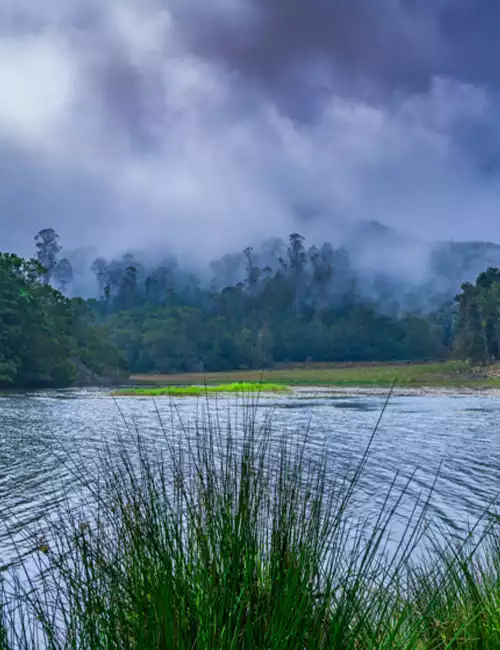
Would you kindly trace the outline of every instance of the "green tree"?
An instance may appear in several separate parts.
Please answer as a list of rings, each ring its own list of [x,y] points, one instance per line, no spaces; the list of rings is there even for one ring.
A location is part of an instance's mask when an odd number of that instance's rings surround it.
[[[89,362],[98,360],[103,371],[106,363],[123,368],[120,353],[112,348],[107,340],[107,333],[92,324],[88,318],[89,310],[83,301],[72,301],[46,283],[46,269],[36,260],[25,260],[15,255],[0,253],[0,385],[18,387],[69,386],[75,379],[80,365],[86,367]]]
[[[466,283],[462,285],[462,293],[457,296],[456,300],[458,304],[457,333],[455,344],[455,351],[459,357],[470,360],[474,363],[486,363],[489,359],[488,345],[485,328],[485,323],[481,315],[479,296],[477,288],[472,283]]]

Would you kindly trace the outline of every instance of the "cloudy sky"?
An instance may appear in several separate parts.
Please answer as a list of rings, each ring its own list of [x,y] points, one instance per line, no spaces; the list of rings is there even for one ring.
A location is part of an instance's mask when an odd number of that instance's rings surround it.
[[[357,220],[377,220],[425,239],[487,239],[500,242],[500,40],[497,33],[500,5],[496,0],[146,0],[3,0],[0,6],[0,248],[31,252],[33,234],[42,227],[56,227],[67,246],[95,246],[108,255],[129,248],[167,248],[204,258],[297,229],[318,238],[331,238]],[[304,213],[317,215],[302,223]]]

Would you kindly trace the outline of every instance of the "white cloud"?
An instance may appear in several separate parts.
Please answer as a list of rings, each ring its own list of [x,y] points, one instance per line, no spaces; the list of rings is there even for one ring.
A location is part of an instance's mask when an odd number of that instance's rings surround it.
[[[61,123],[72,109],[71,105],[74,99],[75,72],[67,49],[57,36],[44,35],[0,39],[0,86],[1,90],[0,111],[0,133],[12,139],[18,139],[23,143],[36,145],[56,135],[56,130],[61,127]]]

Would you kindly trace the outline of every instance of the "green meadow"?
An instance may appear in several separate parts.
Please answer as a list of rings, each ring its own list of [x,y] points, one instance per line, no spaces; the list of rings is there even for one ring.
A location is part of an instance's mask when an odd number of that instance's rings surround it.
[[[207,373],[185,373],[166,375],[132,375],[130,381],[140,389],[141,384],[147,392],[161,387],[173,394],[180,386],[201,387],[200,392],[211,391],[213,386],[221,392],[226,392],[226,385],[261,386],[261,392],[266,390],[265,386],[275,386],[271,390],[275,391],[277,386],[334,386],[357,387],[389,387],[395,383],[398,387],[454,387],[491,388],[500,387],[500,378],[483,368],[472,368],[466,361],[444,361],[446,362],[377,364],[345,364],[341,365],[315,364],[290,365],[274,369],[258,370],[238,370],[229,372]]]

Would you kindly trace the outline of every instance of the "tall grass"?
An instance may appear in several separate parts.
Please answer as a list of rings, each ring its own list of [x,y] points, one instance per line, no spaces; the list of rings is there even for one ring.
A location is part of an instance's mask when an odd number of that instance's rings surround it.
[[[296,439],[275,432],[269,419],[258,427],[253,408],[243,409],[239,426],[222,425],[212,416],[173,440],[166,430],[161,446],[152,449],[138,435],[134,453],[109,449],[104,459],[103,472],[84,476],[88,497],[85,519],[69,506],[37,552],[39,576],[34,584],[27,573],[22,591],[18,585],[14,602],[22,611],[13,610],[12,597],[0,629],[0,648],[102,649],[217,650],[389,649],[500,648],[500,549],[492,530],[483,539],[479,554],[469,541],[435,541],[433,548],[422,544],[424,516],[428,516],[427,498],[416,504],[397,547],[388,545],[391,524],[407,489],[388,486],[387,497],[374,520],[360,521],[351,507],[369,454],[369,447],[353,473],[332,477],[328,471],[326,453],[311,453],[306,434]],[[417,562],[417,550],[429,549]]]

